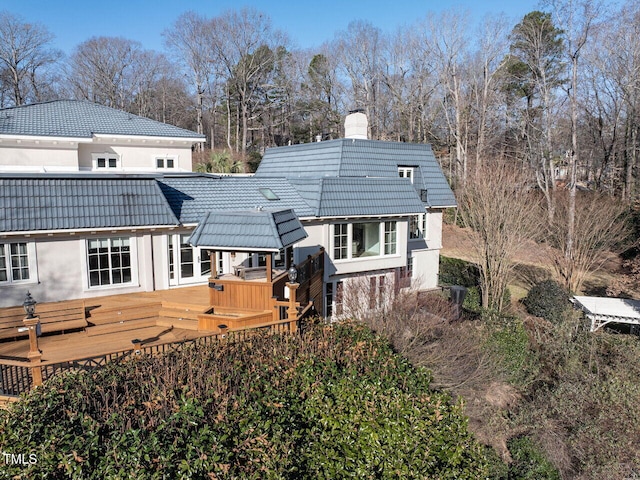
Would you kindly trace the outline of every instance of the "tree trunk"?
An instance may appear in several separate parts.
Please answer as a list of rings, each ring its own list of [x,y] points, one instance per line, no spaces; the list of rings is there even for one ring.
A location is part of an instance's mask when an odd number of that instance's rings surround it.
[[[572,56],[572,70],[571,93],[570,103],[571,107],[571,130],[572,150],[569,156],[570,181],[569,200],[568,222],[565,257],[568,266],[567,275],[567,287],[573,289],[573,265],[575,225],[576,208],[577,180],[577,166],[578,152],[577,129],[578,116],[577,95],[578,65],[578,57],[577,53]]]

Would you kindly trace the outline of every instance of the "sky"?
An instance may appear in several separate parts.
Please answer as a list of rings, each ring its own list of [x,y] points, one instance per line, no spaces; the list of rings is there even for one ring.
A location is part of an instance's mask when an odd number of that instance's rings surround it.
[[[306,0],[153,0],[0,0],[0,11],[7,11],[19,16],[25,21],[43,24],[55,36],[54,46],[69,55],[79,43],[95,36],[119,36],[140,42],[145,49],[163,51],[162,31],[171,27],[180,14],[191,10],[208,17],[214,17],[230,9],[239,9],[246,6],[267,14],[271,19],[274,27],[287,33],[294,46],[300,48],[312,48],[332,39],[337,32],[344,30],[352,20],[366,20],[389,34],[424,17],[429,12],[438,12],[452,8],[461,9],[469,14],[471,21],[479,20],[488,15],[492,16],[502,13],[513,20],[514,25],[527,13],[536,9],[539,0],[459,0],[455,1],[439,0],[326,0],[313,2]]]

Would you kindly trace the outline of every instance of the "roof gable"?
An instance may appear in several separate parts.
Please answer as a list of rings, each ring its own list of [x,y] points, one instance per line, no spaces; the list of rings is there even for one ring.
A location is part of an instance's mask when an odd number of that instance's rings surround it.
[[[257,210],[229,211],[216,211],[205,214],[189,239],[189,243],[195,246],[223,249],[259,251],[278,251],[308,237],[292,209],[275,210]]]
[[[404,215],[424,213],[424,206],[410,182],[399,177],[389,178],[328,177],[322,178],[301,178],[289,179],[290,183],[295,186],[299,193],[309,204],[313,208],[316,217],[340,217],[390,215]]]
[[[91,138],[95,135],[114,135],[182,138],[192,140],[205,139],[203,135],[184,129],[95,103],[79,100],[57,100],[47,102],[0,109],[0,135],[17,135],[51,137]]]

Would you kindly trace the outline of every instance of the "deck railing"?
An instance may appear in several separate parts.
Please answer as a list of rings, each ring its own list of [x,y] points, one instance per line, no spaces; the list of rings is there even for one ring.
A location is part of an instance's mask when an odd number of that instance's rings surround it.
[[[75,370],[90,370],[102,367],[109,363],[126,361],[139,355],[155,355],[182,350],[191,345],[201,346],[225,341],[243,341],[254,334],[267,329],[274,333],[284,333],[295,332],[298,328],[292,328],[289,320],[284,320],[277,322],[270,322],[231,332],[227,334],[216,334],[203,336],[188,340],[150,345],[91,357],[60,362],[49,362],[45,361],[35,365],[29,362],[0,359],[0,395],[10,397],[16,397],[31,390],[34,386],[32,370],[36,368],[40,369],[44,381],[59,373]]]

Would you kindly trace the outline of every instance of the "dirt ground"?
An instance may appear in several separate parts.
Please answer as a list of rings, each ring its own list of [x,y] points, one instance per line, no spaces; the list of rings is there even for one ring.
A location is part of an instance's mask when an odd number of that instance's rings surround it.
[[[550,247],[529,241],[518,251],[514,259],[519,265],[516,269],[516,280],[511,287],[512,293],[516,298],[526,295],[526,291],[536,282],[552,275],[553,269],[553,253]],[[474,248],[470,230],[449,224],[443,224],[443,247],[440,253],[444,256],[456,258],[474,262]],[[594,294],[605,289],[613,277],[621,275],[621,261],[619,256],[611,254],[603,266],[592,275],[587,285],[587,293]]]

